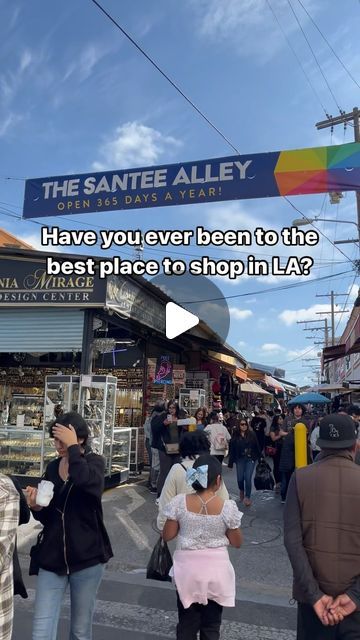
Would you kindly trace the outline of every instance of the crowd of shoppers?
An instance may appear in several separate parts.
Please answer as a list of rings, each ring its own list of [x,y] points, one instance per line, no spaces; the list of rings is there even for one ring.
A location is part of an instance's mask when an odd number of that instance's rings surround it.
[[[339,406],[337,414],[311,415],[298,403],[287,414],[257,410],[251,421],[242,415],[225,415],[200,409],[196,412],[194,432],[187,430],[176,402],[172,401],[167,405],[156,406],[146,421],[145,442],[150,464],[149,489],[157,491],[159,506],[157,524],[164,541],[178,539],[174,557],[173,576],[177,592],[178,615],[177,640],[195,640],[199,631],[202,640],[217,640],[220,636],[222,607],[235,605],[235,580],[227,549],[229,545],[240,547],[242,539],[240,528],[242,513],[231,499],[222,478],[223,463],[236,468],[240,504],[250,507],[254,473],[257,461],[267,456],[284,504],[284,541],[294,573],[293,597],[298,603],[297,640],[354,640],[360,638],[360,505],[359,406]],[[91,640],[93,616],[98,588],[107,562],[113,554],[103,519],[101,500],[104,487],[104,459],[90,450],[88,424],[78,413],[72,412],[58,416],[49,428],[58,456],[48,464],[43,478],[54,487],[49,504],[39,504],[38,488],[28,487],[23,492],[15,480],[0,474],[0,639],[11,640],[14,592],[27,598],[16,550],[17,526],[29,520],[30,512],[44,526],[31,552],[30,573],[37,575],[32,640],[53,640],[56,636],[61,607],[66,589],[70,591],[70,639]],[[308,445],[308,466],[295,470],[295,423],[305,423]]]

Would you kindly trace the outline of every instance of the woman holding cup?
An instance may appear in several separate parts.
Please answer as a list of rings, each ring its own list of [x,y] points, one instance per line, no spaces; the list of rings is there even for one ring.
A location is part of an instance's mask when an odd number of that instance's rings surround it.
[[[179,414],[179,405],[173,400],[168,402],[167,410],[155,417],[151,422],[151,426],[153,437],[153,447],[157,448],[159,452],[160,466],[160,470],[157,487],[158,499],[160,495],[166,478],[173,464],[179,462],[179,442],[182,429],[178,424]]]
[[[44,524],[40,539],[31,551],[30,574],[38,574],[32,640],[48,640],[55,638],[63,597],[68,586],[70,590],[71,606],[70,638],[92,639],[92,621],[97,591],[103,575],[105,564],[113,555],[110,542],[103,521],[101,498],[104,487],[104,461],[102,457],[92,452],[87,443],[89,432],[86,421],[76,412],[69,412],[59,417],[50,427],[49,431],[54,440],[58,458],[48,464],[44,478],[47,484],[41,483],[39,488],[26,487],[27,499],[35,519]]]

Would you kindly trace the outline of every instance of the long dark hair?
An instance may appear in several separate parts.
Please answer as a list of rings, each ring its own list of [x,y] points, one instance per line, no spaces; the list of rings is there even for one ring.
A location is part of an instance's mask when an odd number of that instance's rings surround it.
[[[237,426],[233,429],[232,436],[234,438],[240,438],[245,437],[243,438],[248,438],[251,432],[248,419],[246,418],[241,418],[239,422],[239,426]],[[247,427],[246,431],[244,432],[241,430],[240,425],[242,422],[246,423]]]
[[[282,414],[278,414],[280,415],[275,415],[272,421],[271,428],[272,429],[276,429],[274,430],[279,431],[281,427],[279,425],[279,418],[285,419],[285,416]]]

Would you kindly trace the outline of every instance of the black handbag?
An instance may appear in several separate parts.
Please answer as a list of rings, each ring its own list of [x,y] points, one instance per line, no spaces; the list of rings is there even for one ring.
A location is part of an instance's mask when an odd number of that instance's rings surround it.
[[[31,547],[30,552],[30,558],[29,575],[38,575],[40,567],[39,560],[42,544],[43,538],[43,530],[41,530],[38,535],[36,544]]]
[[[173,564],[171,555],[167,543],[160,537],[153,550],[147,566],[146,578],[161,581],[171,581],[171,577],[168,575]]]
[[[270,467],[267,463],[263,457],[261,457],[258,463],[255,474],[254,483],[256,490],[273,490],[275,484],[273,476]]]

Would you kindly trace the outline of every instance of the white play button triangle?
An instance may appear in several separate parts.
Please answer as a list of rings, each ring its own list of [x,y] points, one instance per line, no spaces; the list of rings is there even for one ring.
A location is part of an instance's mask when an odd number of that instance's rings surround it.
[[[166,304],[166,337],[169,339],[173,339],[181,334],[194,327],[199,323],[199,318],[195,315],[189,312],[175,303],[170,302]]]

